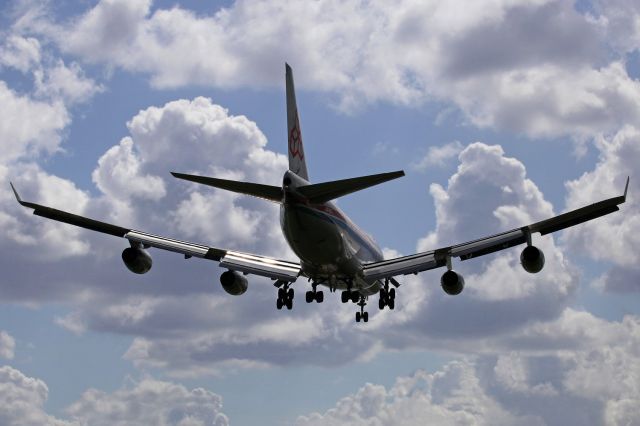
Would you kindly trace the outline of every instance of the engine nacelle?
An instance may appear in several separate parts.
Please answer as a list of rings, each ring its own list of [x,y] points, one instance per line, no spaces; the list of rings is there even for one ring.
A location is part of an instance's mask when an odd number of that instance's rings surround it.
[[[457,273],[452,270],[449,270],[443,274],[441,278],[441,285],[446,294],[453,295],[457,295],[461,293],[464,287],[464,280],[463,276]]]
[[[532,273],[536,273],[542,270],[544,266],[545,260],[544,254],[541,250],[534,246],[528,246],[521,252],[520,258],[522,266],[527,272]]]
[[[152,265],[152,259],[148,252],[142,248],[134,247],[129,247],[124,249],[122,253],[122,257],[123,261],[129,270],[137,274],[143,274],[147,272],[151,269]]]
[[[235,271],[228,270],[221,274],[220,279],[221,284],[224,290],[228,293],[232,295],[237,296],[245,293],[248,287],[248,282],[247,278],[243,275]]]

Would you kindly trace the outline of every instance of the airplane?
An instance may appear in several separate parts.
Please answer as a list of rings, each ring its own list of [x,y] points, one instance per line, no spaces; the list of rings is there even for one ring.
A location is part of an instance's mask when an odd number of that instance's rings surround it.
[[[285,63],[289,169],[283,174],[282,187],[171,172],[176,178],[267,200],[280,205],[280,224],[285,239],[300,261],[295,262],[178,240],[119,226],[34,203],[22,201],[12,182],[11,186],[17,200],[22,206],[33,209],[33,214],[91,230],[127,239],[130,246],[122,251],[122,260],[128,269],[137,274],[144,274],[152,268],[152,259],[147,250],[152,247],[183,254],[186,259],[196,257],[216,261],[225,270],[220,277],[221,286],[228,293],[235,296],[245,293],[248,287],[247,274],[270,278],[277,289],[276,309],[292,309],[294,296],[293,284],[300,278],[306,278],[312,287],[305,294],[306,303],[323,303],[324,293],[317,286],[328,288],[330,292],[341,291],[341,303],[357,303],[356,322],[368,322],[368,313],[365,309],[368,298],[377,294],[379,309],[395,309],[396,290],[400,285],[395,277],[443,267],[447,269],[441,277],[441,288],[449,295],[460,295],[465,285],[463,276],[452,269],[452,257],[463,261],[527,243],[520,256],[521,266],[529,273],[539,273],[543,268],[545,261],[543,252],[532,244],[532,234],[546,235],[618,211],[619,205],[625,202],[629,183],[628,176],[623,195],[611,198],[538,222],[472,241],[391,259],[384,259],[381,250],[370,236],[364,232],[331,201],[336,198],[404,176],[404,171],[398,171],[312,184],[308,174],[291,67]]]

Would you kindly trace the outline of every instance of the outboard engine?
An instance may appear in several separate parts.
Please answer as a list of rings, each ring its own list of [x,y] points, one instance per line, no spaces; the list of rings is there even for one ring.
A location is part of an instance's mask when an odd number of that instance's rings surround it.
[[[245,293],[248,287],[248,283],[247,278],[243,275],[235,271],[229,270],[221,274],[220,279],[221,284],[224,290],[228,293],[232,295],[237,296]]]
[[[137,274],[143,274],[147,272],[151,269],[152,265],[152,258],[144,248],[140,247],[129,247],[124,249],[122,253],[122,257],[123,261],[129,270]]]
[[[457,273],[452,270],[449,270],[443,274],[441,278],[441,285],[446,294],[453,295],[457,295],[461,293],[464,287],[464,280],[463,276]]]
[[[534,246],[530,246],[525,247],[521,254],[520,258],[522,266],[527,272],[532,273],[536,273],[542,270],[544,266],[545,260],[544,254],[541,250]]]

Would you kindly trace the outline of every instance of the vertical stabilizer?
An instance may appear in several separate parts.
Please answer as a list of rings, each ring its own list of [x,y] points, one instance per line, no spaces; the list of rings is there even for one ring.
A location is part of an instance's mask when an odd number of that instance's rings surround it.
[[[285,64],[286,70],[286,93],[287,113],[288,135],[288,147],[289,169],[302,178],[309,181],[304,152],[303,145],[301,128],[300,128],[298,112],[296,103],[295,92],[292,69],[288,64]]]

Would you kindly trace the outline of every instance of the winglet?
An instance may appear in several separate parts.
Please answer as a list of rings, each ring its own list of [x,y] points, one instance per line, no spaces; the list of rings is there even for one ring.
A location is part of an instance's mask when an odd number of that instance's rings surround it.
[[[10,184],[10,185],[13,191],[16,198],[19,203],[20,204],[24,206],[25,204],[22,200],[17,191],[11,181]]]
[[[623,198],[626,202],[626,197],[628,189],[630,177],[628,175],[626,182],[625,188],[623,196]]]

